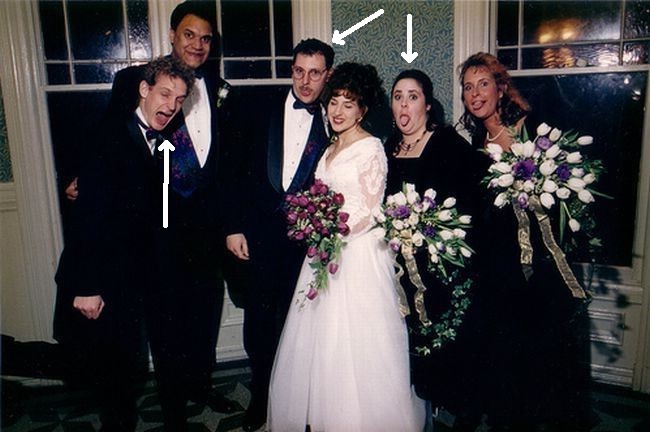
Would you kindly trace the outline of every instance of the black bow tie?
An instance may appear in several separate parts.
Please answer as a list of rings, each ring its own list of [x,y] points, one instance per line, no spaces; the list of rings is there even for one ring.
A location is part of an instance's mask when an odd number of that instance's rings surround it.
[[[318,101],[308,104],[297,98],[296,99],[293,105],[293,108],[297,110],[300,109],[306,109],[313,116],[316,112],[320,112],[321,106],[320,102]]]
[[[162,137],[161,136],[160,132],[152,128],[147,128],[145,132],[145,133],[147,140],[151,141],[152,140],[157,140]]]

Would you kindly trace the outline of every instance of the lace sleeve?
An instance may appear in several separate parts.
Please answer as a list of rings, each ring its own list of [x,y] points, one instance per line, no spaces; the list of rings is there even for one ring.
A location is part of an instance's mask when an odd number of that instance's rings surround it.
[[[383,199],[384,195],[386,181],[387,167],[386,157],[382,151],[377,151],[363,161],[358,170],[358,193],[346,197],[347,209],[350,213],[348,224],[350,228],[350,235],[356,235],[361,234],[367,231],[373,226],[374,222],[372,214],[374,209],[379,207]]]

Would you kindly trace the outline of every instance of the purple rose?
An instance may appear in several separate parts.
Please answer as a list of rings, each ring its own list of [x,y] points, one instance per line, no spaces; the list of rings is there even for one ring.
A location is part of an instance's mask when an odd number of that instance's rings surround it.
[[[435,228],[434,227],[430,225],[426,225],[423,231],[424,235],[427,237],[432,238],[435,236],[436,232]]]
[[[541,136],[543,137],[539,137],[536,141],[536,145],[539,149],[544,150],[546,150],[550,148],[553,144],[551,140],[547,137],[545,136]]]
[[[286,219],[287,223],[291,225],[295,224],[298,219],[298,215],[295,212],[291,211],[288,214],[287,212]]]
[[[315,213],[317,209],[316,210],[316,206],[312,203],[309,203],[307,206],[307,212],[311,214]]]
[[[537,169],[535,164],[531,159],[526,159],[526,160],[518,162],[514,164],[513,169],[515,176],[520,179],[526,180],[530,180]]]
[[[342,206],[344,203],[345,202],[343,194],[337,193],[333,195],[333,200],[334,204],[339,205],[337,206]]]
[[[294,234],[294,239],[299,241],[304,239],[304,233],[301,231],[296,231]]]
[[[339,212],[339,216],[338,217],[339,221],[344,222],[344,223],[348,221],[349,217],[349,214],[345,212]]]
[[[309,258],[313,258],[317,253],[318,251],[316,247],[314,246],[310,246],[307,250],[307,255]]]
[[[298,196],[298,205],[301,207],[306,207],[309,203],[309,202],[308,198],[304,196],[300,196],[299,198]]]
[[[346,223],[340,221],[337,225],[338,232],[342,235],[344,236],[350,233],[350,229]]]
[[[328,266],[328,270],[330,274],[335,274],[338,270],[339,267],[338,264],[334,263],[330,263]]]
[[[557,167],[556,172],[557,175],[560,181],[566,181],[570,178],[571,174],[570,170],[567,164],[566,163],[562,163]]]
[[[329,258],[329,254],[327,252],[323,251],[324,252],[320,252],[319,256],[319,260],[322,262],[327,262]]]
[[[320,231],[321,235],[325,236],[329,236],[330,235],[330,231],[327,227],[323,227]]]
[[[399,218],[408,218],[411,213],[409,207],[405,205],[401,205],[396,208],[395,212],[395,216]]]

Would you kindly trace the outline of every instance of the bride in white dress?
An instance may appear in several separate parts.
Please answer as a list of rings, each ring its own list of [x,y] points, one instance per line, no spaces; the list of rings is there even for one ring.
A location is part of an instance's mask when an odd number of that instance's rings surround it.
[[[350,214],[348,224],[351,230],[341,254],[337,273],[329,276],[328,287],[313,300],[304,299],[314,272],[306,257],[295,291],[294,300],[286,321],[272,371],[268,412],[268,429],[273,432],[304,432],[307,424],[312,432],[409,432],[423,430],[425,417],[423,401],[416,397],[410,385],[407,330],[398,306],[391,255],[382,239],[372,229],[374,222],[372,214],[382,203],[386,181],[387,165],[384,149],[380,140],[366,132],[361,126],[362,117],[381,100],[381,83],[373,66],[345,62],[335,70],[330,81],[333,91],[327,107],[328,120],[339,139],[326,152],[318,164],[315,176],[346,198],[342,210]]]

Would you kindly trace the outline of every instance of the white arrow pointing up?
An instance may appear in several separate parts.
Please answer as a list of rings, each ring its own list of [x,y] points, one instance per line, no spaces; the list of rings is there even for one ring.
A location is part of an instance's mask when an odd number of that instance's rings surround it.
[[[332,43],[341,45],[345,44],[344,38],[383,14],[385,10],[381,9],[378,11],[351,27],[347,30],[341,33],[340,34],[338,30],[334,30],[332,38]]]
[[[163,183],[163,213],[162,217],[163,221],[163,228],[168,228],[168,198],[169,176],[169,152],[175,150],[175,148],[168,140],[164,140],[158,148],[159,151],[164,151],[164,160]]]
[[[412,51],[412,15],[407,13],[407,52],[402,52],[401,55],[405,61],[409,63],[413,62],[418,55],[418,53]]]

